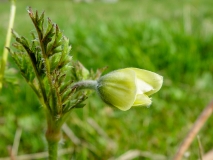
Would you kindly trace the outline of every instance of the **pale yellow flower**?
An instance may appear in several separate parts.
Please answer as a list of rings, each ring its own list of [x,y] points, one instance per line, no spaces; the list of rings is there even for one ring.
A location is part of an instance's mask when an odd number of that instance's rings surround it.
[[[147,106],[151,105],[152,102],[150,97],[149,96],[156,92],[161,88],[163,81],[163,77],[153,72],[141,69],[135,68],[124,68],[126,69],[122,69],[116,70],[105,75],[101,77],[98,81],[96,89],[98,94],[104,102],[112,106],[119,108],[119,109],[124,111],[129,109],[133,106]]]

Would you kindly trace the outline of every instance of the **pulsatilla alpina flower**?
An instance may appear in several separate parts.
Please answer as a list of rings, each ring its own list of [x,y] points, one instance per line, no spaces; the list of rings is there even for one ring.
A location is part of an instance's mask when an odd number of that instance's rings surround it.
[[[163,77],[153,72],[141,69],[135,68],[124,68],[126,69],[122,69],[111,72],[103,76],[98,80],[97,84],[96,89],[99,95],[104,102],[112,106],[119,108],[119,109],[124,111],[129,109],[133,106],[147,106],[151,105],[151,98],[148,97],[162,88],[161,87],[163,82]]]

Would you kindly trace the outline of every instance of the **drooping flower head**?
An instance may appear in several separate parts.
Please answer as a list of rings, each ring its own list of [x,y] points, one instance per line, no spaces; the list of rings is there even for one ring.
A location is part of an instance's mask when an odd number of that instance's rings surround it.
[[[116,70],[107,74],[103,76],[97,81],[97,85],[96,90],[101,99],[106,103],[111,106],[117,107],[121,110],[125,111],[129,109],[133,106],[147,106],[151,105],[152,102],[150,97],[149,96],[156,92],[161,88],[163,81],[163,77],[153,72],[141,69],[135,68],[124,68],[126,69],[122,69]]]

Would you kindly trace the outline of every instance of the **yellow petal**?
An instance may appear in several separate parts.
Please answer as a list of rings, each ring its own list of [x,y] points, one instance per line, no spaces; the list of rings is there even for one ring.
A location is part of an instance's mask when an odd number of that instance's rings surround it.
[[[152,101],[151,102],[151,98],[150,98],[146,95],[142,94],[138,94],[140,95],[137,95],[134,103],[133,106],[147,106],[151,105]]]
[[[163,77],[153,72],[141,69],[135,68],[129,68],[134,71],[135,71],[136,75],[137,78],[145,82],[153,87],[153,90],[151,90],[147,92],[146,91],[146,95],[148,95],[148,96],[158,91],[162,87],[163,81]]]

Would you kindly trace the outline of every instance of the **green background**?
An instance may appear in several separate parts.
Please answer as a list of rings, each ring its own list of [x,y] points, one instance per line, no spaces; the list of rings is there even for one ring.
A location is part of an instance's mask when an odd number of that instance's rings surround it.
[[[164,83],[162,89],[152,97],[153,103],[149,108],[133,108],[125,112],[108,107],[94,94],[87,100],[87,105],[82,109],[77,109],[72,112],[67,123],[78,138],[82,141],[81,145],[76,145],[64,134],[60,147],[64,148],[73,147],[74,153],[61,157],[61,159],[71,159],[108,159],[117,157],[131,150],[138,150],[166,156],[166,159],[171,159],[198,116],[213,97],[213,4],[212,0],[191,0],[186,1],[164,0],[159,1],[155,0],[121,0],[115,3],[108,3],[101,1],[86,2],[77,3],[70,0],[39,0],[35,1],[17,0],[17,11],[14,28],[19,34],[30,38],[30,32],[34,30],[33,25],[27,13],[27,6],[31,6],[33,10],[45,11],[45,15],[55,22],[69,39],[72,46],[73,59],[81,61],[88,69],[94,70],[108,66],[104,74],[115,69],[130,67],[137,67],[156,72],[164,77]],[[20,75],[11,57],[9,56],[8,68],[16,69],[14,75],[18,80],[17,84],[4,83],[4,87],[0,96],[0,157],[8,157],[8,146],[12,145],[17,128],[21,128],[22,132],[18,154],[27,154],[41,152],[47,150],[47,146],[44,135],[46,124],[45,117],[43,110],[31,88],[29,88],[25,81]],[[10,3],[6,1],[0,1],[0,51],[3,51],[9,18]],[[212,116],[199,133],[204,152],[212,150],[213,139]],[[187,152],[191,153],[187,159],[199,159],[199,147],[196,138]],[[91,118],[99,125],[98,129],[89,123]],[[149,158],[141,157],[135,159],[151,159]]]

